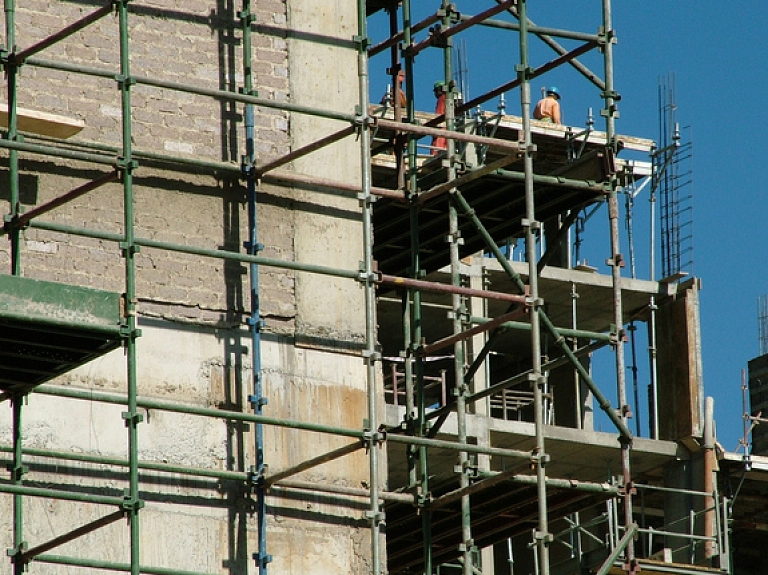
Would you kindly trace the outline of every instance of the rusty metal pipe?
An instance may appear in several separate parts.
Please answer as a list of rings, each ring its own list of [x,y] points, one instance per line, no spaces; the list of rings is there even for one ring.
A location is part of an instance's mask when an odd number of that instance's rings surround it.
[[[402,288],[408,288],[419,289],[424,291],[472,296],[501,301],[506,301],[524,305],[527,303],[527,297],[522,295],[517,295],[485,290],[469,288],[440,283],[401,277],[380,273],[376,283]]]

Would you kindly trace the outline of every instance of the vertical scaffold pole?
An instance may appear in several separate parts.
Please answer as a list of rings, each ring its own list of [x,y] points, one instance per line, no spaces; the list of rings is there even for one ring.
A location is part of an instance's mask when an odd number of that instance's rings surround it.
[[[4,7],[6,22],[6,39],[8,52],[4,54],[4,67],[7,80],[8,110],[8,123],[7,140],[14,141],[19,140],[17,110],[17,89],[18,67],[8,55],[15,52],[15,0],[5,0]],[[8,152],[9,170],[9,184],[10,212],[6,217],[6,222],[21,214],[19,187],[19,168],[18,151],[10,148]],[[21,249],[20,242],[21,232],[19,226],[14,226],[9,233],[11,253],[11,275],[21,275]]]
[[[137,328],[136,305],[135,255],[139,249],[134,240],[134,223],[133,174],[136,164],[132,157],[132,127],[131,86],[134,82],[130,73],[129,35],[128,22],[128,0],[120,0],[117,4],[119,20],[120,73],[118,78],[122,107],[122,156],[119,160],[119,167],[123,173],[124,195],[124,239],[120,246],[125,260],[125,300],[124,305],[128,329],[125,340],[127,360],[127,383],[128,411],[123,414],[128,432],[129,468],[129,488],[123,505],[129,519],[131,548],[130,555],[130,563],[131,575],[140,575],[140,536],[139,511],[143,504],[139,497],[138,444],[138,425],[144,418],[137,410],[137,357],[136,340],[139,335]]]
[[[15,141],[19,138],[18,127],[18,119],[16,107],[16,82],[18,78],[18,67],[8,56],[16,51],[16,4],[14,0],[5,0],[5,34],[8,50],[4,55],[4,63],[5,73],[8,79],[8,137],[9,141]],[[6,217],[6,222],[21,214],[21,209],[19,193],[19,151],[11,148],[8,152],[8,161],[10,212]],[[11,242],[11,275],[21,275],[21,229],[15,225],[8,235]]]
[[[368,439],[370,507],[367,514],[370,523],[371,539],[371,575],[381,575],[381,528],[384,517],[379,502],[379,450],[381,446],[378,428],[379,415],[378,410],[379,395],[376,383],[376,366],[381,356],[376,349],[375,283],[376,275],[373,268],[373,237],[372,214],[374,197],[371,193],[371,156],[370,151],[371,137],[368,120],[369,98],[369,79],[367,49],[368,45],[366,4],[365,0],[359,0],[357,5],[358,17],[358,32],[357,43],[359,108],[357,112],[360,122],[361,193],[359,197],[362,209],[363,237],[363,261],[362,278],[364,290],[366,321],[366,347],[364,357],[366,367],[369,435]]]
[[[466,403],[467,387],[464,376],[464,340],[459,340],[454,345],[454,370],[457,423],[457,438],[460,443],[467,443]],[[462,534],[459,550],[461,554],[463,575],[472,575],[473,569],[472,555],[473,547],[471,521],[470,495],[463,495],[461,499],[461,524]],[[451,280],[453,285],[460,287],[461,283],[459,246],[461,241],[457,209],[454,201],[448,204],[449,228],[448,232],[451,268]],[[445,105],[445,128],[450,130],[455,128],[454,87],[452,81],[452,43],[449,39],[443,49]],[[467,314],[462,296],[452,294],[453,329],[454,333],[460,333],[463,329],[463,320]],[[460,475],[460,488],[469,487],[469,458],[467,452],[461,450],[458,454],[458,467]],[[449,137],[446,142],[446,153],[448,165],[447,176],[448,182],[456,178],[456,170],[453,160],[456,151],[456,141]],[[442,30],[448,30],[452,24],[452,7],[448,0],[443,0],[441,8],[443,13]]]
[[[13,419],[13,463],[11,469],[12,481],[14,485],[22,485],[24,470],[22,459],[23,455],[22,448],[22,404],[25,396],[17,395],[12,399]],[[19,494],[14,494],[13,501],[14,524],[13,529],[13,547],[9,552],[14,563],[13,571],[14,575],[22,575],[26,569],[26,564],[16,561],[24,551],[26,545],[24,541],[23,530],[23,496]]]
[[[262,415],[267,401],[263,394],[263,387],[261,353],[261,333],[263,326],[260,311],[259,267],[257,263],[249,263],[250,294],[250,316],[248,321],[251,335],[253,385],[252,392],[248,399],[255,414]],[[245,244],[248,255],[258,255],[262,247],[258,240],[258,213],[257,182],[255,168],[256,161],[254,135],[255,123],[253,104],[246,104],[244,108],[245,154],[242,162],[247,181],[248,211],[248,238]],[[266,491],[263,485],[265,467],[264,456],[264,424],[256,423],[254,427],[255,453],[255,465],[251,472],[251,480],[255,486],[258,539],[258,551],[253,555],[260,575],[266,575],[272,558],[267,551],[267,528]],[[253,87],[251,24],[255,21],[250,0],[243,0],[242,10],[239,14],[243,37],[244,94],[251,96],[258,96]]]
[[[22,405],[25,398],[21,395],[16,395],[12,400],[13,419],[12,424],[13,446],[13,461],[10,471],[13,484],[22,485],[24,472],[22,446]],[[8,108],[8,140],[17,140],[16,82],[17,76],[17,66],[11,62],[6,52],[4,65],[7,78]],[[24,551],[23,509],[23,495],[14,493],[13,500],[13,547],[9,552],[13,561]],[[18,151],[9,149],[9,181],[10,209],[5,221],[9,221],[20,213],[18,175]],[[10,53],[15,52],[15,0],[5,0],[4,4],[7,47]],[[9,234],[11,255],[11,273],[16,276],[21,274],[20,253],[20,231],[18,227],[14,227]],[[14,561],[13,575],[21,575],[25,569],[25,564]]]
[[[545,381],[541,368],[541,342],[539,309],[541,305],[538,293],[537,244],[537,231],[541,227],[535,218],[535,205],[533,183],[533,152],[530,119],[531,104],[530,77],[533,70],[529,67],[527,1],[520,0],[518,8],[518,16],[520,24],[520,64],[517,70],[521,85],[521,108],[524,136],[524,163],[526,210],[525,232],[526,236],[526,253],[529,269],[529,290],[532,307],[531,320],[531,351],[532,367],[530,380],[534,395],[536,446],[532,458],[536,467],[538,499],[538,524],[535,534],[535,542],[538,556],[539,572],[543,575],[549,575],[549,545],[551,538],[548,529],[548,513],[545,466],[548,459],[546,452],[543,432],[544,422],[543,388]]]
[[[422,300],[421,293],[417,288],[410,292],[412,315],[410,341],[406,342],[408,346],[408,359],[413,359],[417,414],[413,433],[419,437],[427,436],[426,403],[424,384],[424,362],[418,351],[422,337]],[[417,454],[418,466],[418,480],[417,491],[417,498],[422,519],[422,533],[424,573],[428,575],[433,574],[431,512],[428,506],[430,494],[428,451],[424,445],[417,448],[409,447],[409,457]],[[407,147],[409,172],[407,192],[411,201],[410,210],[410,226],[411,276],[417,279],[421,277],[419,219],[419,209],[416,202],[418,185],[416,167],[417,163],[417,140],[409,135]],[[404,60],[406,73],[407,103],[407,120],[410,124],[414,121],[415,103],[413,84],[413,58],[409,50],[413,40],[412,31],[411,0],[403,0],[402,5]]]
[[[625,368],[621,273],[624,258],[620,252],[619,219],[619,204],[617,195],[620,187],[616,174],[611,174],[607,183],[609,196],[608,205],[611,241],[611,257],[608,262],[611,266],[612,274],[614,322],[619,335],[616,342],[615,356],[617,383],[617,393],[621,420],[626,427],[630,413],[627,398]],[[602,44],[604,61],[605,89],[602,95],[605,100],[605,108],[602,112],[606,119],[606,140],[611,152],[615,155],[618,151],[615,133],[615,121],[617,114],[616,104],[618,96],[614,89],[613,58],[612,48],[615,41],[615,34],[612,27],[611,0],[602,0],[603,17]],[[623,490],[623,511],[625,528],[629,529],[633,523],[632,500],[632,485],[630,467],[631,436],[620,434]],[[631,575],[636,572],[634,541],[630,540],[626,545],[624,570]]]

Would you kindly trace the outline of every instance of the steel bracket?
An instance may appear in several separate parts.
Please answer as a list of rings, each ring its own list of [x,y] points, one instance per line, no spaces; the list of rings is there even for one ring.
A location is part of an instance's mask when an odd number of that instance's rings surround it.
[[[134,498],[126,491],[124,495],[123,500],[120,506],[122,510],[130,513],[134,513],[145,507],[145,503],[143,500]]]
[[[6,549],[7,556],[11,557],[13,562],[15,563],[18,557],[27,551],[29,547],[27,541],[23,541],[16,546]]]
[[[138,413],[122,412],[121,416],[125,420],[126,428],[130,425],[135,425],[140,423],[144,421],[144,416]]]
[[[239,11],[237,14],[238,17],[242,22],[245,26],[249,26],[257,20],[256,15],[252,13],[244,11]]]
[[[353,35],[353,42],[357,45],[358,49],[365,50],[372,44],[370,38],[357,35]]]
[[[273,555],[268,554],[253,553],[252,557],[258,564],[261,570],[265,568],[267,564],[273,562]]]
[[[521,224],[523,228],[530,228],[536,230],[540,230],[541,228],[541,222],[540,222],[536,220],[530,220],[526,218],[521,219]]]

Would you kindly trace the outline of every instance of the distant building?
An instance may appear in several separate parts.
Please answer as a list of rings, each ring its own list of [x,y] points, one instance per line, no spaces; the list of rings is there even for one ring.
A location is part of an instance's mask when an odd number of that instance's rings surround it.
[[[748,361],[748,378],[750,406],[750,414],[754,417],[768,417],[768,353]],[[752,429],[752,455],[768,455],[768,425],[758,424]]]

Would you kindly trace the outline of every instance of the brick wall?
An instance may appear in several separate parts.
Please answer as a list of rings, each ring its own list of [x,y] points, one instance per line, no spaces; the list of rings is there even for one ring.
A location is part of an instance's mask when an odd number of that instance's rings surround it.
[[[156,78],[204,89],[236,91],[243,87],[242,34],[236,8],[205,0],[157,1],[129,4],[131,71],[134,76]],[[247,232],[246,189],[236,177],[186,170],[163,171],[140,159],[134,182],[136,236],[211,249],[242,251]],[[244,150],[243,105],[137,83],[131,90],[133,146],[136,151],[239,165]],[[137,287],[140,313],[179,320],[230,325],[240,323],[240,311],[249,309],[247,265],[144,248],[137,257]],[[28,65],[20,69],[18,106],[82,120],[86,127],[73,141],[120,147],[122,142],[122,118],[120,94],[116,80]],[[23,231],[22,266],[26,276],[123,291],[124,264],[115,242],[68,236],[32,228]],[[288,99],[287,45],[285,39],[286,7],[284,2],[254,3],[259,34],[253,34],[253,85],[262,99]],[[21,199],[24,206],[38,205],[109,171],[109,167],[21,154],[22,182]],[[112,13],[69,38],[37,54],[36,58],[119,73],[118,18]],[[123,218],[123,185],[117,182],[105,186],[44,216],[41,220],[120,234]],[[18,50],[24,49],[99,8],[102,2],[18,1],[16,14]],[[283,189],[259,207],[259,240],[265,245],[264,256],[292,260],[294,226],[288,190]],[[261,271],[262,305],[265,315],[275,317],[280,330],[294,317],[293,273],[275,269]],[[256,109],[255,148],[259,163],[289,151],[289,122],[287,114],[273,109]],[[9,270],[8,242],[0,242],[0,271]],[[3,190],[0,196],[6,214],[8,191]]]

